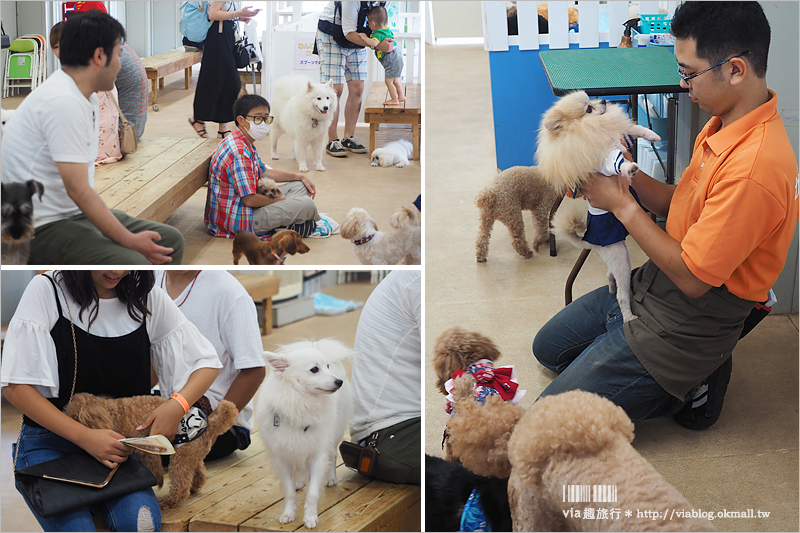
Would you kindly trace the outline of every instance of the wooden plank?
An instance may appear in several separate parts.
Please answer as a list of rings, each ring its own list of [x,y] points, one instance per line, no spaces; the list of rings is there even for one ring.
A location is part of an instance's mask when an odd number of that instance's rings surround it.
[[[151,159],[166,150],[178,143],[181,139],[173,138],[142,138],[139,142],[137,151],[112,164],[106,164],[95,167],[94,189],[102,196],[105,191],[137,170]]]
[[[184,154],[184,146],[190,144],[181,142],[175,148],[181,147],[180,151],[174,149],[161,155],[162,165],[168,164],[170,159],[176,156],[177,151],[178,157],[162,171],[148,181],[146,187],[140,187],[119,204],[117,208],[137,217],[162,222],[180,205],[199,189],[206,180],[212,151],[206,146],[194,147]],[[192,144],[197,142],[192,138]]]
[[[341,511],[341,505],[371,483],[369,479],[359,475],[341,464],[337,469],[338,486],[332,487],[325,487],[321,490],[318,504],[319,526],[313,531],[348,531],[344,529],[329,529],[322,525],[325,520],[333,522],[337,521],[326,518],[330,512],[337,516]],[[294,522],[287,524],[281,524],[278,520],[283,511],[283,494],[281,493],[280,502],[265,508],[261,513],[240,523],[238,531],[288,531],[307,530],[304,526],[302,521],[303,509],[307,488],[297,492],[297,501],[298,511]]]
[[[400,532],[421,531],[421,518],[422,514],[421,505],[421,499],[406,509],[394,518],[389,521],[386,525],[379,527],[376,531],[381,532],[385,531]]]
[[[357,491],[349,498],[341,502],[320,516],[319,531],[378,531],[384,526],[398,519],[409,509],[421,500],[421,493],[420,486],[412,485],[397,485],[373,479],[369,484]]]
[[[155,156],[144,160],[138,168],[106,189],[101,195],[108,206],[127,211],[133,206],[128,205],[130,197],[145,187],[149,188],[151,182],[166,172],[183,158],[188,156],[204,140],[198,139],[181,139],[171,146]]]
[[[270,470],[262,442],[255,433],[251,435],[252,443],[247,450],[234,452],[232,456],[214,462],[212,469],[207,466],[209,476],[207,482],[200,492],[191,494],[189,498],[178,507],[173,509],[162,510],[162,530],[167,531],[189,531],[189,522],[198,513],[234,494],[248,487],[263,477],[269,474]],[[156,490],[156,496],[165,496],[168,492],[168,481],[163,487]],[[212,471],[218,464],[225,467]]]

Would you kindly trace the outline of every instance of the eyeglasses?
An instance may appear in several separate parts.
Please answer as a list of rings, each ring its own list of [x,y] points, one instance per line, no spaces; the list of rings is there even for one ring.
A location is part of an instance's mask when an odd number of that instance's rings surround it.
[[[706,69],[688,76],[684,75],[685,71],[683,67],[679,66],[678,69],[678,73],[682,80],[688,85],[691,80],[704,73],[709,71],[730,61],[733,59],[738,58],[745,55],[749,53],[749,51],[745,52],[720,62]]]
[[[253,123],[256,125],[261,125],[265,120],[267,124],[271,124],[273,122],[273,118],[275,117],[269,116],[266,117],[260,116],[245,115],[245,117],[254,118]]]

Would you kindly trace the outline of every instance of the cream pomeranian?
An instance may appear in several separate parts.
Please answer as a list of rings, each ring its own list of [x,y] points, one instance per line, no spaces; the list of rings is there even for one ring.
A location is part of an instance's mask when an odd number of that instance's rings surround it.
[[[609,176],[619,174],[625,176],[629,182],[639,169],[637,164],[624,159],[622,141],[624,137],[636,138],[641,137],[653,142],[661,140],[659,136],[647,128],[634,124],[621,107],[602,100],[590,100],[585,92],[577,91],[565,95],[544,114],[538,136],[537,164],[540,174],[560,194],[568,193],[574,197],[582,186],[586,184],[591,174],[598,172]],[[635,319],[630,306],[630,261],[624,241],[628,233],[624,226],[610,213],[589,206],[589,216],[582,221],[575,217],[565,220],[561,226],[560,218],[554,219],[554,231],[564,236],[577,247],[597,250],[609,269],[609,290],[616,295],[625,322]],[[576,236],[582,229],[583,238]]]

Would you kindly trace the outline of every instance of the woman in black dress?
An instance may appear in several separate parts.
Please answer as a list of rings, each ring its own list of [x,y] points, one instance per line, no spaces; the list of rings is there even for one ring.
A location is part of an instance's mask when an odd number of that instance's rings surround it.
[[[210,2],[208,13],[211,24],[205,40],[201,65],[193,106],[194,117],[188,119],[200,137],[209,138],[204,125],[206,121],[217,122],[219,126],[217,138],[223,139],[230,131],[228,123],[234,121],[232,107],[238,96],[241,84],[234,58],[235,30],[235,18],[246,23],[259,12],[249,7],[239,8],[240,2],[224,1]]]

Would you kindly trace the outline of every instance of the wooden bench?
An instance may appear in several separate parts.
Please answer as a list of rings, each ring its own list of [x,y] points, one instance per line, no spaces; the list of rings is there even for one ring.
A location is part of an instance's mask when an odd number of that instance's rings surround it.
[[[164,77],[181,70],[185,70],[185,89],[189,90],[192,66],[202,61],[202,51],[196,51],[188,52],[182,47],[170,51],[143,58],[142,62],[145,68],[148,79],[152,80],[152,103],[154,111],[158,111],[157,99],[158,97],[158,89],[164,87]]]
[[[134,217],[162,222],[207,182],[211,157],[220,140],[214,139],[142,138],[136,151],[117,162],[96,167],[94,187],[109,208],[121,210]]]
[[[280,524],[278,519],[283,509],[283,489],[259,437],[254,433],[248,450],[234,452],[231,456],[206,464],[208,480],[200,492],[193,494],[177,508],[162,511],[162,531],[308,531],[303,527],[302,512],[306,490],[298,491],[298,510],[296,520],[289,524]],[[315,531],[421,531],[421,492],[419,486],[392,484],[363,477],[344,466],[340,458],[337,468],[338,486],[322,489],[318,506],[319,524]],[[156,495],[160,497],[168,493],[168,479],[163,488],[156,488]]]
[[[247,291],[254,301],[258,301],[262,302],[263,317],[260,326],[262,336],[270,334],[273,327],[272,298],[279,292],[280,277],[270,275],[248,274],[233,274]]]
[[[413,134],[413,159],[420,159],[421,94],[420,84],[405,84],[405,91],[406,100],[398,105],[383,106],[383,102],[390,100],[386,83],[377,81],[372,84],[368,97],[364,113],[365,121],[370,124],[370,137],[369,154],[375,150],[375,134],[380,124],[411,124]]]

